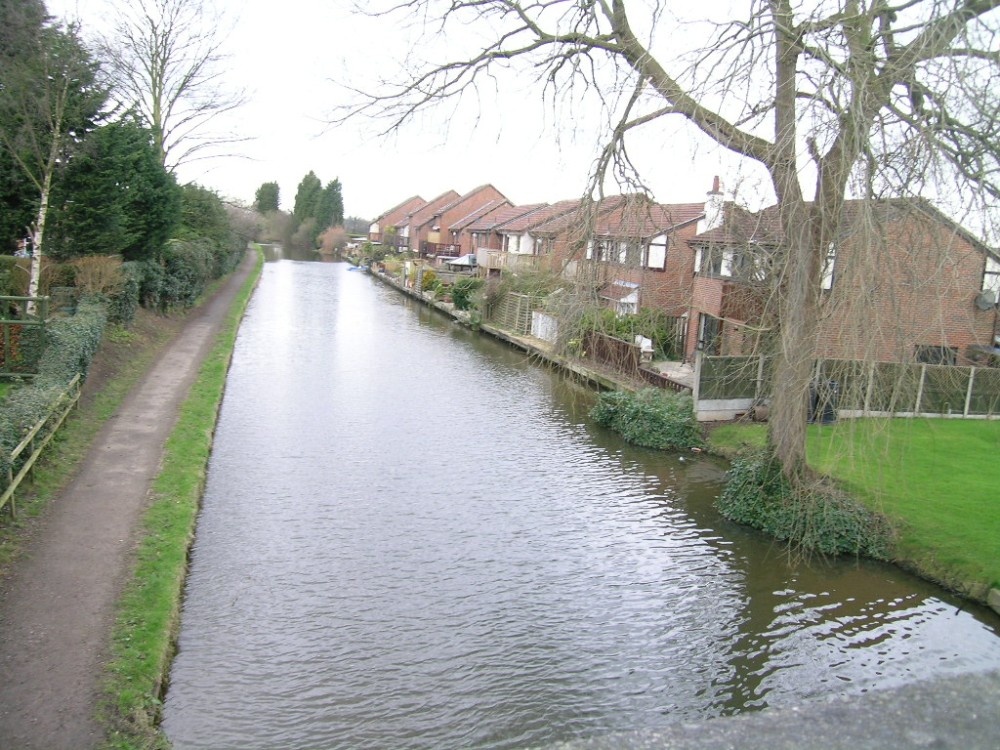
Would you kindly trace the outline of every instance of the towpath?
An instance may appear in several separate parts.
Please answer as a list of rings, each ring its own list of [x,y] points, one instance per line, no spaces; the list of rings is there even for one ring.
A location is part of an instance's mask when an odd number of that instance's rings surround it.
[[[250,252],[240,266],[208,301],[190,313],[177,337],[162,352],[153,366],[99,433],[74,479],[51,503],[22,556],[0,588],[0,747],[9,750],[85,750],[98,746],[104,735],[95,718],[117,598],[126,580],[152,482],[158,472],[165,443],[202,362],[213,345],[232,301],[255,264]]]

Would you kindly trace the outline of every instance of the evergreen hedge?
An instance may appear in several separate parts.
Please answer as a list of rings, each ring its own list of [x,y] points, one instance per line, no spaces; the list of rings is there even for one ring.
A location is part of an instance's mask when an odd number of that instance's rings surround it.
[[[88,297],[80,301],[74,316],[53,319],[45,328],[45,347],[39,362],[39,373],[34,379],[11,392],[0,404],[0,475],[5,475],[10,466],[10,453],[20,442],[27,431],[47,415],[56,399],[76,375],[85,376],[93,357],[99,348],[107,318],[104,305],[96,299]]]

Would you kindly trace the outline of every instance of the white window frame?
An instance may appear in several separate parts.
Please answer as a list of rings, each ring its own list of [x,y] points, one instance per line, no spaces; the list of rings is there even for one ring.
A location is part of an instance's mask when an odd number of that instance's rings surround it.
[[[825,291],[830,291],[833,286],[835,278],[835,271],[837,251],[837,247],[835,243],[831,242],[828,246],[823,265],[821,281],[821,289]]]

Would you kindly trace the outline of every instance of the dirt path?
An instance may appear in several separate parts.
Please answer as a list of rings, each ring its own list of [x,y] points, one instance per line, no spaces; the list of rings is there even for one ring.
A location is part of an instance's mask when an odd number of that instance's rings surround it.
[[[177,336],[167,347],[96,438],[75,478],[53,502],[0,592],[0,748],[7,750],[84,750],[98,746],[104,737],[95,717],[103,668],[108,652],[115,603],[129,569],[142,512],[146,508],[150,485],[159,468],[163,447],[203,359],[212,346],[229,306],[255,263],[250,254],[212,299],[191,314]]]

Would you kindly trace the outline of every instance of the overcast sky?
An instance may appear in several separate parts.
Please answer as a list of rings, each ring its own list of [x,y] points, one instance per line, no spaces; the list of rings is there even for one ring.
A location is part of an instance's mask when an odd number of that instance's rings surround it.
[[[352,0],[250,0],[227,9],[232,29],[225,39],[229,57],[225,76],[234,89],[246,89],[250,101],[234,115],[233,128],[249,140],[232,148],[240,154],[186,165],[177,170],[182,181],[195,180],[229,198],[250,202],[262,182],[278,181],[283,208],[291,209],[298,181],[311,169],[325,183],[337,177],[342,182],[346,214],[370,219],[414,194],[429,199],[451,188],[461,193],[490,182],[515,203],[550,202],[582,195],[603,133],[595,103],[553,109],[543,103],[541,90],[524,76],[505,81],[498,101],[493,97],[455,113],[442,110],[424,116],[391,138],[378,137],[378,124],[360,121],[333,129],[323,123],[334,106],[345,101],[347,93],[337,82],[364,84],[396,70],[409,42],[403,25],[354,13]],[[700,202],[718,173],[730,188],[740,181],[731,158],[718,150],[702,147],[696,154],[682,136],[664,129],[651,131],[635,144],[633,156],[649,165],[644,174],[660,202]],[[52,16],[80,19],[85,37],[105,27],[112,0],[45,0]],[[743,193],[753,198],[761,189],[744,184]]]

